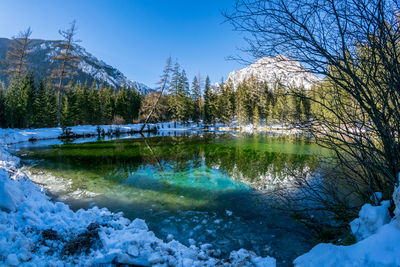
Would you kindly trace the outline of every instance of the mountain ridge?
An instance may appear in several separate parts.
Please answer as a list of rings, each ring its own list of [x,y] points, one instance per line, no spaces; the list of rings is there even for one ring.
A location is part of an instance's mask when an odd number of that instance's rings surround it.
[[[308,91],[314,83],[321,81],[322,80],[310,72],[297,61],[283,55],[279,55],[274,57],[265,57],[261,58],[244,68],[230,72],[227,81],[230,81],[235,89],[239,86],[240,83],[248,79],[252,76],[259,81],[266,82],[269,87],[273,88],[276,84],[280,84],[286,87],[303,87]]]
[[[145,94],[149,93],[154,90],[146,85],[133,80],[128,79],[120,70],[106,63],[87,51],[84,47],[76,44],[74,54],[79,56],[81,60],[78,65],[80,67],[77,70],[78,75],[73,79],[77,81],[92,83],[94,81],[99,84],[103,83],[118,89],[125,85],[136,88],[140,93]],[[27,57],[28,66],[28,70],[34,73],[35,77],[42,78],[48,78],[51,70],[55,68],[58,64],[53,62],[52,58],[57,52],[54,44],[61,42],[60,40],[31,39],[30,53]],[[5,67],[3,62],[6,57],[6,53],[12,41],[14,40],[6,38],[0,38],[0,70]],[[0,80],[7,82],[7,75],[1,71],[0,76]]]

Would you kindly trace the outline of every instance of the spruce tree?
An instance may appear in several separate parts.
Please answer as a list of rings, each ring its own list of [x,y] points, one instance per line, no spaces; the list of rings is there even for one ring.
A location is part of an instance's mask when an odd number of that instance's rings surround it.
[[[192,102],[190,96],[190,88],[188,79],[186,73],[184,69],[182,69],[182,71],[180,75],[180,85],[181,89],[179,100],[181,103],[182,110],[179,112],[182,114],[181,119],[182,121],[186,122],[190,119],[192,110]]]
[[[115,115],[121,117],[125,122],[128,118],[128,102],[127,89],[125,84],[123,87],[118,93],[116,97],[115,108]]]
[[[196,76],[195,76],[192,83],[191,90],[192,109],[191,112],[192,116],[191,117],[193,121],[198,123],[200,121],[201,117],[201,94],[200,79]]]
[[[180,66],[177,62],[174,67],[169,87],[170,89],[169,106],[172,117],[176,128],[176,122],[185,120],[186,99],[185,94],[185,80],[186,80],[183,76],[180,71]]]
[[[244,81],[238,87],[236,97],[236,115],[240,126],[246,125],[248,121],[247,102],[247,91],[246,93],[247,87]]]
[[[228,82],[220,86],[221,90],[220,94],[218,98],[218,116],[222,123],[230,125],[232,121],[234,114],[232,99],[232,94],[233,94],[231,81],[229,79]]]
[[[57,120],[57,97],[56,93],[51,85],[49,84],[46,88],[46,123],[45,127],[53,127],[57,126],[58,121]]]
[[[100,102],[99,102],[97,86],[95,81],[94,80],[88,94],[88,107],[87,111],[89,116],[88,117],[88,123],[93,125],[93,124],[97,125],[99,124]]]
[[[21,127],[32,127],[34,123],[34,105],[35,95],[36,91],[34,78],[32,73],[28,73],[23,79],[21,85],[20,91],[22,103],[22,109],[24,113],[23,123],[22,121]]]
[[[36,93],[34,101],[34,126],[37,127],[46,127],[47,125],[46,121],[47,113],[46,107],[47,105],[46,101],[47,101],[46,95],[46,91],[45,82],[42,80],[40,80]]]
[[[212,97],[211,86],[209,76],[207,76],[206,79],[205,83],[204,100],[204,120],[206,124],[209,124],[213,122],[214,120],[213,115],[212,100],[213,102]]]

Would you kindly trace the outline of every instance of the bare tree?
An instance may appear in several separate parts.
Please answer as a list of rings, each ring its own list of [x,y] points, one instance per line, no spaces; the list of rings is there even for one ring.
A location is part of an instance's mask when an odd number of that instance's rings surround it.
[[[29,39],[32,33],[30,26],[28,29],[20,33],[10,42],[10,46],[6,54],[6,60],[5,62],[7,67],[5,71],[6,74],[9,75],[10,79],[15,79],[19,81],[22,75],[27,69],[27,63],[26,58],[31,52],[30,50],[31,40]]]
[[[143,132],[144,129],[149,120],[153,114],[162,96],[164,91],[166,88],[168,84],[169,77],[169,73],[171,68],[171,58],[170,56],[167,60],[167,64],[165,68],[161,77],[161,79],[159,82],[160,86],[158,92],[159,93],[158,97],[154,103],[143,124],[140,130],[140,132]]]
[[[54,62],[58,64],[56,68],[52,71],[51,76],[58,95],[57,99],[57,118],[58,126],[62,125],[61,124],[61,103],[62,95],[67,88],[67,84],[72,77],[78,73],[75,70],[79,67],[78,64],[80,61],[80,57],[75,53],[77,40],[74,39],[77,30],[75,21],[73,21],[70,28],[66,30],[60,30],[59,33],[64,39],[58,42],[55,42],[54,46],[57,52],[56,56],[53,58]]]
[[[226,18],[238,30],[249,34],[249,47],[243,50],[258,58],[272,55],[283,54],[304,64],[309,70],[325,79],[323,89],[317,87],[316,92],[310,94],[309,99],[319,111],[306,130],[315,137],[318,143],[334,151],[340,164],[350,170],[349,181],[355,187],[360,186],[358,180],[365,184],[369,195],[375,190],[385,191],[389,195],[397,181],[400,165],[400,52],[399,47],[400,31],[398,16],[399,6],[398,0],[242,0],[238,0],[232,12],[226,14]]]

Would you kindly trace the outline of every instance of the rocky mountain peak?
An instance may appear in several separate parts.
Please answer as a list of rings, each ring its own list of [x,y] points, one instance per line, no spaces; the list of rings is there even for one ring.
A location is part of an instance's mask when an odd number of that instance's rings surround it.
[[[303,87],[308,90],[315,83],[322,80],[310,72],[297,61],[283,55],[279,55],[275,57],[265,57],[258,60],[249,66],[239,70],[234,71],[229,74],[228,78],[232,83],[235,89],[242,82],[253,76],[257,80],[267,83],[269,87],[273,87],[277,84],[280,84],[286,87]]]

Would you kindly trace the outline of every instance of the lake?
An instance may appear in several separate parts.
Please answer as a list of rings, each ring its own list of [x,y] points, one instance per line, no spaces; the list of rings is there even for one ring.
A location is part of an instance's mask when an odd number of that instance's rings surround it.
[[[65,143],[50,145],[46,143],[19,147],[17,153],[21,158],[25,170],[34,181],[43,185],[54,199],[67,203],[74,209],[87,208],[94,206],[105,207],[115,212],[123,212],[129,219],[140,218],[145,219],[150,229],[159,237],[167,240],[173,237],[186,245],[212,244],[218,254],[225,255],[229,252],[243,247],[263,256],[268,255],[275,257],[280,265],[289,265],[292,260],[312,247],[310,232],[301,224],[292,219],[282,210],[274,209],[274,199],[267,193],[277,187],[284,187],[290,180],[292,173],[299,171],[313,173],[318,169],[323,152],[319,147],[303,137],[262,134],[256,135],[220,133],[199,133],[176,136],[161,136],[75,143]]]

